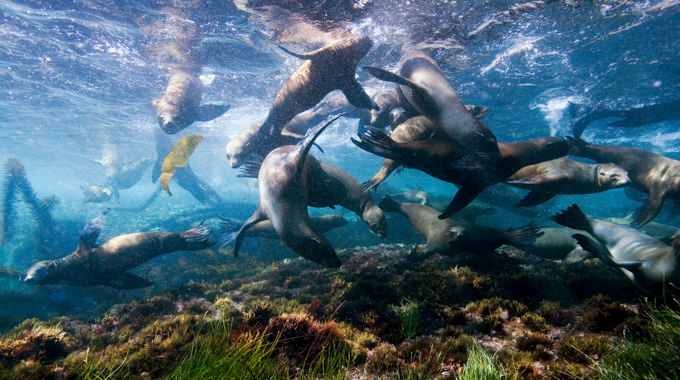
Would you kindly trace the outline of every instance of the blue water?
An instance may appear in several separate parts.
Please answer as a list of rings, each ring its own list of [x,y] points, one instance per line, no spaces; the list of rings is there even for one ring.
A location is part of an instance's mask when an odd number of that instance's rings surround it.
[[[562,137],[571,133],[568,101],[620,109],[674,100],[680,98],[680,7],[677,1],[535,1],[519,5],[514,1],[431,1],[355,0],[323,5],[307,1],[287,2],[285,9],[260,1],[183,2],[182,8],[198,26],[205,51],[201,79],[204,85],[203,103],[228,103],[232,109],[213,121],[193,124],[175,137],[199,134],[206,136],[189,161],[195,173],[228,201],[245,204],[239,217],[247,217],[257,201],[257,193],[249,193],[248,181],[236,177],[238,171],[230,168],[224,151],[229,140],[245,127],[264,118],[278,90],[303,62],[286,54],[275,46],[276,42],[296,51],[312,51],[330,40],[329,28],[338,27],[369,37],[376,43],[361,63],[396,71],[404,43],[426,46],[464,102],[491,108],[484,121],[500,141],[512,142],[548,135]],[[131,160],[155,155],[154,132],[158,127],[151,101],[163,93],[168,77],[168,66],[152,59],[150,52],[167,41],[172,31],[144,27],[166,17],[174,1],[92,1],[0,1],[0,164],[13,157],[23,162],[32,186],[39,196],[56,195],[62,202],[53,210],[56,220],[71,220],[71,246],[64,246],[64,256],[75,248],[78,228],[111,204],[82,203],[81,186],[101,184],[106,178],[102,169],[87,159],[100,158],[105,145],[114,146],[121,156]],[[631,146],[678,158],[679,123],[676,119],[636,129],[607,128],[605,121],[592,123],[583,136],[589,142]],[[358,149],[348,139],[356,133],[356,119],[340,119],[318,139],[326,154],[313,151],[316,157],[343,167],[363,182],[382,166],[382,159]],[[621,189],[594,195],[558,198],[553,210],[578,200],[589,213],[622,217],[639,205],[625,198]],[[416,184],[429,192],[451,197],[456,188],[413,169],[391,176],[386,183],[403,191]],[[175,184],[172,198],[163,193],[147,211],[158,219],[203,206]],[[99,241],[124,233],[163,229],[144,215],[111,216]],[[120,206],[136,206],[155,190],[149,170],[135,187],[121,191]],[[391,88],[358,68],[358,80],[368,91]],[[12,249],[3,248],[2,264],[20,271],[27,267]],[[32,221],[28,211],[20,207],[18,229],[30,230]],[[290,33],[290,20],[306,20],[304,32]],[[59,289],[48,297],[57,304],[68,298]],[[363,231],[363,245],[382,241]],[[492,221],[500,225],[515,225],[515,217]],[[27,231],[17,239],[29,239]]]

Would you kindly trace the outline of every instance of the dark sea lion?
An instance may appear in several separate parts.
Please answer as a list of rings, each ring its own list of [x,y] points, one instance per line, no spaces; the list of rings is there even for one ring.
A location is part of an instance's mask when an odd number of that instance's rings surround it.
[[[620,268],[629,279],[642,289],[649,292],[660,293],[670,283],[678,284],[680,277],[680,263],[677,258],[680,251],[680,234],[674,235],[671,247],[633,228],[587,217],[576,204],[549,218],[557,223],[568,227],[584,231],[592,235],[578,234],[573,235],[584,250],[593,254],[610,266]]]
[[[457,146],[459,153],[459,159],[465,158],[467,166],[480,166],[483,173],[495,165],[500,156],[495,136],[488,127],[474,117],[469,113],[435,61],[421,52],[412,52],[404,57],[401,62],[398,75],[376,67],[364,66],[371,74],[379,79],[399,84],[403,94],[412,106],[421,114],[427,117],[446,132]]]
[[[355,78],[356,65],[367,53],[373,45],[372,41],[366,37],[350,36],[339,40],[318,50],[305,54],[297,54],[282,48],[286,52],[298,58],[307,60],[289,79],[277,95],[273,102],[268,115],[260,129],[256,141],[270,150],[276,147],[276,136],[280,135],[285,125],[289,123],[296,115],[314,106],[331,91],[341,90],[349,102],[356,107],[370,109],[376,107]]]
[[[435,254],[439,254],[447,256],[452,256],[463,253],[489,252],[505,244],[511,244],[515,245],[521,242],[529,242],[536,238],[540,235],[536,226],[532,224],[516,229],[504,230],[477,225],[467,219],[454,222],[451,218],[440,219],[438,210],[431,207],[414,203],[400,203],[386,195],[380,202],[380,207],[387,212],[395,212],[404,215],[419,233],[427,240],[426,244],[416,246],[409,255],[408,260],[423,260]]]
[[[269,220],[285,245],[297,254],[323,266],[337,268],[341,264],[331,244],[320,234],[311,228],[309,216],[307,212],[308,201],[307,180],[309,168],[307,157],[313,143],[320,133],[342,114],[325,124],[321,124],[311,129],[305,138],[295,146],[285,146],[277,148],[270,152],[259,167],[258,176],[260,201],[254,214],[243,224],[234,241],[234,256],[237,256],[243,239],[248,229],[264,220]]]
[[[154,100],[152,104],[156,108],[158,121],[160,128],[165,132],[169,134],[175,134],[189,126],[196,121],[210,121],[224,114],[231,107],[228,105],[210,104],[206,105],[201,105],[202,93],[202,81],[195,75],[187,71],[179,70],[174,70],[171,74],[163,96]]]
[[[590,194],[627,186],[630,182],[627,172],[616,164],[600,164],[594,165],[572,160],[565,157],[556,159],[524,167],[508,178],[507,184],[520,188],[530,190],[529,194],[516,206],[521,207],[527,207],[539,205],[559,194]]]
[[[97,203],[108,202],[113,195],[113,190],[108,187],[94,185],[86,188],[81,186],[83,192],[84,198],[83,203]]]
[[[344,170],[326,162],[318,161],[318,167],[315,162],[311,162],[311,168],[307,183],[309,195],[309,207],[333,207],[339,205],[355,213],[367,224],[372,233],[382,238],[387,238],[387,223],[382,209],[376,205],[370,194],[363,191],[360,181]]]
[[[84,286],[105,285],[120,289],[135,289],[150,286],[151,282],[128,271],[160,255],[182,250],[198,250],[207,248],[213,245],[210,229],[202,225],[181,233],[137,233],[118,236],[100,245],[96,245],[104,215],[109,211],[107,210],[88,224],[81,233],[79,245],[75,252],[61,259],[42,261],[35,264],[29,269],[24,279],[27,283],[42,285],[62,284]]]
[[[404,143],[397,143],[383,132],[374,128],[369,128],[359,136],[362,141],[352,140],[359,147],[377,155],[394,160],[406,166],[420,170],[436,178],[456,185],[460,188],[445,211],[439,216],[443,219],[454,214],[468,204],[487,187],[505,180],[511,175],[522,167],[564,156],[568,153],[570,144],[566,141],[553,137],[545,137],[514,143],[498,143],[497,147],[501,155],[494,166],[487,168],[483,176],[475,169],[470,169],[456,164],[466,153],[449,139],[443,138],[432,138]]]
[[[310,216],[310,225],[313,230],[323,234],[333,229],[347,225],[349,221],[340,215],[334,214],[329,214],[318,216]],[[246,237],[251,238],[262,238],[274,240],[280,240],[279,236],[269,220],[264,220],[251,227],[247,232]],[[221,248],[233,242],[242,224],[231,219],[221,218],[221,226],[220,233],[221,237],[220,244]]]
[[[666,102],[628,109],[622,110],[614,110],[606,108],[597,108],[589,112],[584,116],[575,122],[573,128],[573,133],[575,137],[580,137],[589,124],[594,121],[612,117],[621,118],[621,120],[609,123],[610,126],[617,127],[633,128],[668,120],[676,120],[680,119],[680,99],[669,102]]]
[[[570,153],[577,156],[589,158],[600,163],[614,163],[626,170],[631,181],[630,186],[649,195],[638,212],[631,226],[640,227],[655,218],[661,210],[666,199],[680,200],[680,162],[648,151],[628,147],[618,146],[594,145],[576,138],[570,138],[575,148]]]

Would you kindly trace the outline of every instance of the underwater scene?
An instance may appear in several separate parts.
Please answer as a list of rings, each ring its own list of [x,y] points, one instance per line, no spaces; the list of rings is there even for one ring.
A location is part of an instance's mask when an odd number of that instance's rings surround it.
[[[0,379],[680,379],[680,129],[680,0],[568,0],[347,0],[325,1],[289,0],[2,0],[0,10]]]

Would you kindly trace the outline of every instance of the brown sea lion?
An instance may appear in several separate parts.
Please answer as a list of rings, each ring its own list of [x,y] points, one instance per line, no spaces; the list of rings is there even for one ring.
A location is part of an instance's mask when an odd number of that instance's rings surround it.
[[[408,260],[423,260],[435,254],[439,254],[447,256],[452,256],[464,253],[486,252],[494,250],[504,244],[518,244],[522,242],[529,242],[537,238],[540,234],[537,227],[531,223],[517,230],[513,229],[504,230],[482,226],[473,223],[468,219],[455,222],[450,218],[442,219],[438,217],[439,211],[428,206],[412,203],[400,203],[386,195],[380,202],[380,206],[384,211],[399,213],[407,217],[409,221],[426,240],[426,244],[416,246],[408,256]]]
[[[564,156],[568,153],[570,144],[566,141],[553,137],[545,137],[514,143],[498,143],[497,147],[501,155],[494,166],[484,169],[482,174],[476,169],[472,169],[456,164],[466,153],[449,139],[445,138],[432,138],[404,143],[397,143],[383,132],[374,128],[369,128],[359,136],[361,141],[352,139],[353,143],[363,149],[380,156],[394,160],[406,166],[420,170],[436,178],[456,185],[460,188],[445,211],[439,216],[443,219],[454,214],[468,204],[487,187],[505,180],[511,175],[522,167]]]
[[[387,223],[382,209],[376,205],[370,194],[364,192],[359,181],[345,170],[326,162],[318,161],[318,166],[313,163],[307,183],[309,194],[309,207],[332,207],[339,205],[357,214],[369,227],[372,233],[382,238],[387,238]]]
[[[181,233],[137,233],[118,236],[100,245],[96,245],[104,216],[109,211],[107,210],[90,222],[81,233],[79,245],[75,252],[60,259],[37,262],[31,267],[23,280],[28,283],[42,285],[62,284],[84,286],[105,285],[120,289],[135,289],[150,286],[151,282],[128,271],[160,255],[182,250],[196,250],[208,248],[214,244],[210,237],[211,233],[210,229],[202,225]]]
[[[500,154],[495,136],[488,127],[471,115],[466,109],[456,92],[451,86],[436,62],[422,52],[411,52],[402,59],[399,69],[399,76],[390,72],[376,67],[364,66],[371,74],[379,79],[396,83],[400,85],[400,90],[412,106],[422,115],[427,117],[446,132],[458,149],[459,154],[456,160],[461,160],[461,166],[474,167],[479,167],[481,174],[494,167],[500,158]]]
[[[582,250],[577,241],[571,236],[581,231],[564,227],[558,228],[541,228],[542,235],[534,241],[527,244],[520,244],[517,247],[528,253],[545,259],[556,260],[562,260],[564,263],[571,264],[583,261],[592,255]]]
[[[564,226],[584,231],[592,235],[578,234],[573,235],[584,250],[593,254],[610,266],[620,268],[628,278],[643,290],[658,294],[671,283],[678,285],[680,278],[680,262],[677,257],[680,252],[680,234],[674,235],[671,247],[651,237],[644,233],[633,228],[587,217],[575,203],[565,210],[549,218]]]
[[[655,218],[661,210],[665,199],[680,200],[680,162],[648,151],[628,147],[618,146],[593,145],[577,138],[570,138],[575,148],[570,154],[591,159],[600,163],[614,163],[626,170],[631,181],[630,186],[649,195],[638,212],[631,225],[635,227],[640,227]]]
[[[551,199],[557,194],[590,194],[627,186],[630,182],[627,172],[616,164],[602,164],[594,165],[572,160],[565,157],[556,159],[524,167],[508,178],[507,184],[520,188],[530,190],[529,194],[516,206],[521,207],[527,207],[539,205]]]
[[[230,107],[229,105],[211,104],[201,105],[202,93],[202,82],[197,76],[190,72],[181,70],[174,70],[171,74],[163,96],[154,100],[152,104],[156,108],[158,121],[160,128],[168,134],[175,134],[189,126],[196,121],[210,121],[224,114]]]
[[[333,229],[347,225],[349,221],[340,215],[334,214],[329,214],[318,216],[310,216],[310,225],[314,231],[324,234]],[[233,242],[238,231],[243,223],[231,219],[221,218],[221,225],[220,232],[221,238],[219,247],[223,247]],[[249,229],[246,235],[249,238],[262,238],[274,240],[280,239],[279,235],[273,227],[271,221],[265,220],[256,224]]]
[[[373,45],[372,41],[366,37],[350,36],[339,40],[325,47],[307,54],[297,54],[282,48],[286,52],[298,58],[307,60],[289,79],[277,95],[263,124],[259,130],[256,140],[258,145],[264,146],[267,151],[276,148],[277,137],[286,125],[298,114],[314,106],[331,91],[341,90],[349,102],[356,107],[370,109],[376,106],[355,78],[356,65],[367,53]]]
[[[83,192],[84,198],[83,203],[97,203],[108,202],[113,195],[113,190],[108,187],[94,185],[86,188],[81,186]]]
[[[308,201],[307,180],[310,165],[307,156],[314,141],[327,126],[342,115],[339,115],[326,124],[321,124],[311,129],[306,137],[295,146],[286,145],[275,149],[266,156],[257,173],[258,177],[260,201],[253,215],[243,224],[234,241],[234,256],[237,256],[243,239],[248,229],[264,220],[269,220],[285,245],[299,255],[326,267],[338,268],[341,264],[331,244],[320,234],[311,228],[309,216],[307,212]]]

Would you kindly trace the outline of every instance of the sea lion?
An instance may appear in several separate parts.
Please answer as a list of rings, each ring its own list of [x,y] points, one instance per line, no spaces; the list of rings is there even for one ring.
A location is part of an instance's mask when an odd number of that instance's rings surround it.
[[[677,284],[680,279],[680,268],[678,258],[680,251],[680,234],[674,235],[671,247],[633,228],[587,217],[575,203],[561,212],[549,218],[561,225],[588,232],[591,236],[579,233],[572,235],[584,249],[597,257],[610,266],[620,268],[629,279],[646,292],[659,293],[670,283]]]
[[[333,207],[339,205],[357,214],[368,226],[372,233],[382,238],[387,238],[387,223],[382,209],[376,205],[370,194],[363,191],[360,181],[344,170],[326,162],[318,161],[318,165],[312,162],[307,184],[309,195],[309,207]]]
[[[487,187],[505,180],[511,175],[522,167],[564,156],[568,153],[570,145],[567,141],[552,137],[544,137],[513,143],[498,143],[497,147],[501,155],[494,166],[486,168],[480,173],[478,168],[471,168],[456,164],[465,154],[451,139],[443,138],[432,138],[404,143],[397,143],[379,129],[369,127],[365,132],[359,135],[361,141],[351,138],[354,144],[367,151],[386,158],[392,159],[406,166],[420,170],[436,178],[454,184],[460,188],[446,210],[439,217],[443,219],[454,214],[468,204]]]
[[[516,206],[521,200],[521,196],[508,185],[502,182],[501,182],[484,189],[476,198],[476,200],[505,210],[517,215],[532,218],[538,218],[543,216],[543,210],[535,208],[531,209],[527,208],[520,208]]]
[[[89,161],[100,165],[104,170],[107,178],[112,178],[116,176],[121,170],[122,164],[120,156],[116,147],[111,144],[105,144],[102,153],[102,159],[88,159]]]
[[[347,225],[349,221],[340,215],[334,214],[329,214],[318,216],[310,216],[310,225],[313,230],[323,234],[333,229]],[[249,238],[262,238],[274,240],[280,240],[279,236],[269,220],[265,220],[256,224],[249,229],[246,235]],[[220,233],[221,237],[220,244],[221,248],[233,242],[242,224],[232,219],[225,218],[221,218],[221,224]]]
[[[63,258],[38,262],[29,269],[23,281],[31,284],[44,285],[61,284],[83,286],[105,285],[118,289],[136,289],[149,286],[154,283],[128,271],[160,255],[181,250],[198,250],[208,248],[214,244],[210,237],[211,231],[208,227],[201,225],[181,233],[135,233],[118,236],[100,245],[95,245],[100,232],[102,221],[108,210],[105,210],[101,215],[89,222],[80,234],[80,242],[75,252]]]
[[[637,213],[631,225],[639,228],[656,217],[660,211],[666,199],[680,200],[680,161],[675,160],[647,151],[628,147],[596,145],[590,144],[579,138],[568,137],[574,146],[570,154],[591,159],[600,163],[614,163],[626,170],[631,181],[630,186],[649,195]]]
[[[369,73],[379,79],[399,84],[403,94],[409,102],[419,113],[428,118],[447,133],[458,149],[457,161],[463,159],[460,166],[479,167],[482,173],[495,166],[500,158],[500,154],[495,136],[488,127],[471,115],[466,109],[456,92],[451,86],[436,62],[422,52],[411,52],[402,59],[399,69],[399,76],[390,72],[376,67],[364,66]]]
[[[408,256],[408,260],[424,260],[436,254],[452,256],[463,253],[469,253],[491,251],[504,244],[517,244],[535,239],[540,235],[536,226],[532,224],[516,229],[503,230],[477,225],[466,220],[456,222],[450,218],[439,219],[439,211],[431,207],[414,203],[401,203],[394,200],[389,196],[385,196],[380,202],[380,206],[384,211],[399,213],[407,217],[409,221],[426,240],[426,244],[416,246]]]
[[[99,203],[108,202],[113,195],[113,190],[108,187],[94,185],[86,188],[81,186],[83,192],[84,198],[83,203]]]
[[[331,91],[341,90],[349,102],[356,107],[369,109],[377,107],[355,78],[356,65],[365,56],[374,43],[367,37],[350,36],[341,39],[325,47],[306,54],[296,54],[282,47],[280,48],[286,52],[298,58],[307,60],[289,79],[277,95],[271,107],[268,115],[258,132],[256,140],[258,145],[262,145],[267,151],[276,148],[276,136],[280,135],[285,125],[298,114],[314,106]]]
[[[157,117],[160,128],[165,132],[169,134],[175,134],[191,125],[196,121],[210,121],[224,114],[230,107],[229,105],[213,104],[201,105],[202,93],[202,83],[200,79],[192,73],[184,70],[172,70],[164,95],[152,101],[152,105],[157,109]]]
[[[313,142],[325,128],[342,115],[334,117],[330,122],[313,127],[304,139],[295,146],[285,146],[276,148],[266,156],[258,171],[258,179],[260,200],[254,213],[243,225],[234,240],[234,246],[233,255],[237,257],[243,239],[247,230],[256,224],[264,220],[269,220],[284,244],[294,252],[301,256],[326,267],[338,268],[341,264],[331,244],[320,234],[311,228],[309,216],[307,212],[308,201],[307,180],[309,169],[308,154]]]
[[[666,102],[622,110],[614,110],[602,107],[592,110],[574,123],[573,130],[574,137],[580,138],[584,131],[591,122],[598,120],[613,117],[622,118],[607,125],[617,127],[633,128],[668,120],[676,120],[680,119],[680,99],[669,102]]]
[[[519,170],[509,177],[507,183],[512,186],[529,190],[528,195],[516,206],[521,207],[530,207],[544,203],[559,194],[590,194],[627,186],[630,182],[627,172],[616,164],[600,164],[596,165],[584,163],[562,157],[556,159],[528,166]]]
[[[134,160],[122,166],[122,167],[117,174],[107,180],[104,185],[111,187],[117,200],[121,197],[118,190],[128,189],[138,183],[144,173],[154,162],[153,158],[148,157],[138,160]]]
[[[415,188],[404,192],[389,195],[391,198],[397,201],[401,201],[412,202],[418,203],[422,205],[428,205],[430,202],[430,194],[419,188]]]
[[[577,241],[571,236],[581,231],[564,227],[558,228],[541,228],[542,235],[532,242],[528,244],[521,244],[516,247],[528,253],[545,259],[556,260],[561,260],[565,263],[572,264],[583,261],[592,255],[582,250]]]

